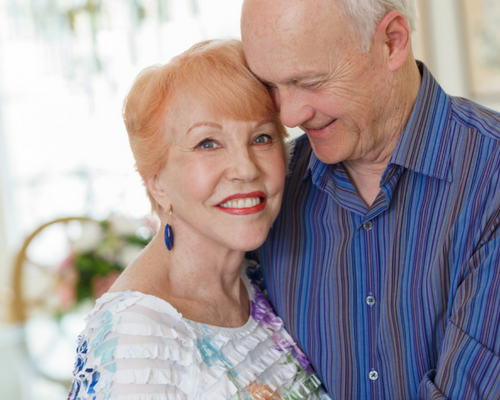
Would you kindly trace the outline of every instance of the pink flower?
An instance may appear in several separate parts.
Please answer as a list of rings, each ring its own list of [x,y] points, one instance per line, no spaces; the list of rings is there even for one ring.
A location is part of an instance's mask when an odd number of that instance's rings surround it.
[[[75,287],[78,279],[78,275],[73,263],[74,259],[74,254],[69,254],[61,263],[57,271],[57,290],[61,308],[64,311],[70,310],[74,305],[76,301],[76,292]]]
[[[248,394],[250,399],[261,400],[279,400],[283,398],[278,393],[273,390],[267,385],[263,383],[250,382],[248,386]]]
[[[143,222],[144,226],[145,226],[152,230],[153,233],[159,232],[158,231],[160,227],[160,223],[159,218],[151,216],[152,217],[145,217],[143,220]]]

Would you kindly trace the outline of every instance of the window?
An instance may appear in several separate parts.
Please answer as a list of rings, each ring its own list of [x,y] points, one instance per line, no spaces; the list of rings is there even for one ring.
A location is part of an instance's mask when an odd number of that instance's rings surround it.
[[[242,0],[213,0],[209,1],[187,0],[76,0],[54,1],[7,0],[0,3],[0,130],[7,150],[0,160],[2,170],[9,171],[10,186],[4,192],[9,193],[8,215],[13,217],[8,231],[19,239],[42,223],[61,216],[89,215],[96,218],[106,217],[111,211],[137,217],[148,214],[149,204],[139,178],[133,167],[134,162],[128,144],[126,132],[121,117],[122,102],[136,75],[143,68],[156,63],[163,63],[200,40],[217,37],[239,37],[239,17]]]

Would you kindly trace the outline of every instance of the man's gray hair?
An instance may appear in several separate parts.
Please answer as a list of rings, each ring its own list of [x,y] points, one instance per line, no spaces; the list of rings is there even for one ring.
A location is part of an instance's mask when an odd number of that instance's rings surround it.
[[[416,5],[415,0],[336,0],[342,5],[347,16],[351,19],[354,24],[353,29],[353,33],[361,39],[362,51],[368,51],[371,46],[371,42],[377,26],[387,13],[394,11],[399,11],[405,16],[408,22],[411,35],[415,32],[418,19],[418,11]]]

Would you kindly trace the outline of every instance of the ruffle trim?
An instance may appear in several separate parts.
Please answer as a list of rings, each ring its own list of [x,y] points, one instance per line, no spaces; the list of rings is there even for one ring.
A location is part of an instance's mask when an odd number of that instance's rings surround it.
[[[113,392],[113,398],[120,399],[124,396],[115,396],[114,389],[119,391],[123,385],[161,385],[169,388],[169,394],[136,393],[126,399],[133,400],[193,399],[190,395],[195,389],[201,399],[213,399],[246,397],[251,391],[280,394],[281,398],[306,399],[319,398],[318,393],[321,384],[316,376],[306,372],[295,357],[296,344],[283,327],[283,323],[274,313],[268,303],[259,298],[261,291],[251,286],[255,309],[252,314],[251,323],[247,323],[244,330],[219,329],[206,325],[184,320],[181,314],[165,301],[137,292],[123,292],[107,294],[99,299],[94,309],[86,320],[87,325],[79,344],[77,365],[74,372],[76,380],[86,381],[87,390],[95,376],[95,371],[99,370],[99,376],[92,385],[93,395],[80,398],[85,399]],[[151,342],[136,340],[138,336],[153,337]]]
[[[250,388],[255,391],[260,387],[265,387],[266,392],[278,393],[282,398],[305,399],[318,398],[317,392],[321,384],[317,377],[302,370],[299,363],[290,353],[281,353],[277,351],[269,351],[266,343],[261,343],[262,347],[257,349],[256,354],[250,353],[242,363],[229,370],[220,366],[209,366],[203,362],[197,365],[193,364],[188,367],[182,367],[174,362],[158,360],[153,360],[155,368],[123,369],[119,367],[113,372],[113,368],[109,368],[113,363],[104,366],[101,370],[110,372],[103,373],[93,389],[95,394],[106,392],[122,385],[163,385],[167,387],[176,387],[191,400],[190,394],[194,388],[205,387],[198,397],[205,399],[238,398],[238,394],[246,396]],[[185,397],[175,395],[167,398],[180,399]],[[150,394],[145,394],[144,399],[150,399]],[[293,396],[289,397],[292,392]]]
[[[180,390],[180,389],[173,386],[162,386],[156,387],[149,392],[143,392],[137,390],[137,386],[129,387],[131,386],[123,386],[118,390],[114,389],[107,389],[97,393],[89,395],[84,394],[71,399],[78,400],[124,400],[189,400],[188,395]]]

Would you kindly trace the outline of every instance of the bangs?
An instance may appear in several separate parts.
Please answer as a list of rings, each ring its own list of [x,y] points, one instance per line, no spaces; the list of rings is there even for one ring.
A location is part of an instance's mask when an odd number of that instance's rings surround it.
[[[237,41],[225,42],[219,41],[201,42],[187,52],[171,61],[179,66],[172,78],[173,88],[172,93],[187,93],[191,98],[216,115],[237,120],[247,121],[259,119],[273,119],[275,109],[267,89],[248,69],[241,44]]]

